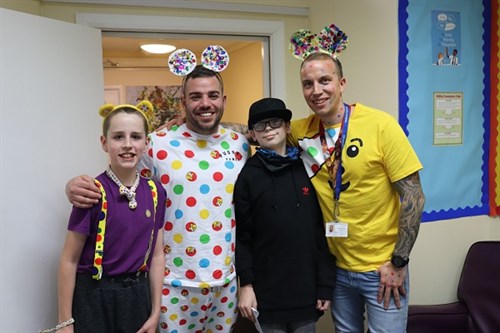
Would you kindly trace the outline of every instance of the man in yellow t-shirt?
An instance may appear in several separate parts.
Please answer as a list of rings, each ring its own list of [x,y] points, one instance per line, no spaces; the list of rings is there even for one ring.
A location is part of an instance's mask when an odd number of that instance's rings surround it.
[[[303,162],[317,192],[324,217],[330,250],[337,258],[337,280],[332,303],[332,312],[337,332],[364,332],[364,313],[366,307],[369,332],[405,332],[408,306],[408,264],[410,252],[416,240],[425,199],[422,190],[418,173],[422,166],[403,131],[395,119],[387,113],[359,104],[348,105],[343,102],[342,95],[346,82],[339,60],[325,53],[312,53],[301,63],[300,76],[304,98],[314,114],[304,119],[293,121],[288,143],[301,147]]]

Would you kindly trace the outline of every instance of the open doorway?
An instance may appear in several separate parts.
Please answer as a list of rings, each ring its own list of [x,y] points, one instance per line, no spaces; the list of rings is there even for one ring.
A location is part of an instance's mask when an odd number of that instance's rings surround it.
[[[221,73],[225,84],[225,93],[228,97],[223,121],[231,122],[246,123],[248,107],[254,101],[270,94],[269,57],[263,56],[269,53],[269,38],[262,36],[243,36],[203,34],[183,34],[140,32],[102,31],[103,68],[106,102],[114,104],[136,104],[139,100],[146,99],[150,100],[155,106],[157,116],[154,125],[159,126],[172,116],[180,112],[180,85],[183,78],[170,73],[168,66],[168,54],[157,55],[148,53],[140,49],[141,44],[152,43],[166,43],[174,46],[178,49],[188,49],[195,54],[199,63],[199,58],[204,49],[209,45],[220,45],[226,49],[230,59],[228,68]]]
[[[270,91],[269,96],[285,99],[285,27],[283,21],[229,19],[225,18],[213,18],[166,16],[138,15],[110,14],[84,13],[76,13],[76,24],[97,28],[103,31],[130,32],[157,32],[190,35],[204,35],[208,34],[226,36],[251,36],[266,37],[268,41],[268,52],[262,55],[263,62],[264,72],[269,72],[269,81],[263,80],[264,91]],[[244,77],[243,79],[247,80],[252,78]]]

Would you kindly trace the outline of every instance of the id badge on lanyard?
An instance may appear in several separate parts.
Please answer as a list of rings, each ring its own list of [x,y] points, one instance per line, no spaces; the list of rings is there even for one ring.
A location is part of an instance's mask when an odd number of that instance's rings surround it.
[[[344,108],[345,110],[342,124],[341,131],[335,145],[335,149],[333,153],[334,158],[332,162],[332,156],[329,157],[329,162],[327,159],[327,166],[329,175],[331,179],[334,200],[333,211],[333,221],[328,222],[325,224],[326,230],[326,237],[335,237],[344,238],[348,237],[348,224],[339,220],[340,212],[340,208],[339,201],[341,192],[342,178],[341,180],[342,172],[342,152],[346,139],[351,109],[349,105],[344,104]],[[325,132],[322,124],[320,124],[320,136],[324,150],[328,151],[326,144]]]

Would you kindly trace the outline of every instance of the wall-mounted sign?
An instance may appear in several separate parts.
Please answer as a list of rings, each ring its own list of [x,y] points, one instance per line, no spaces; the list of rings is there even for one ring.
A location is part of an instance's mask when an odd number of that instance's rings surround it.
[[[459,145],[463,143],[463,92],[434,92],[434,118],[433,145]]]

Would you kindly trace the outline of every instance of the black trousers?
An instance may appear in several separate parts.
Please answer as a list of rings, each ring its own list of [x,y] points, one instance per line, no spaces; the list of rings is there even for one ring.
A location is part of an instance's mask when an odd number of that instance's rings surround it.
[[[133,273],[111,277],[104,277],[100,280],[94,280],[91,275],[81,274],[77,274],[73,303],[74,333],[135,333],[144,323],[149,317],[152,309],[149,279],[146,272],[139,275]]]

